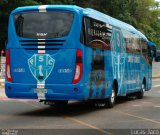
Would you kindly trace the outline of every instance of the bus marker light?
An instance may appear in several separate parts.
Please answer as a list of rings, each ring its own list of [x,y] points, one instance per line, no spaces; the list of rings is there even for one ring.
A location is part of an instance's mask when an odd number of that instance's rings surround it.
[[[8,86],[8,90],[11,90],[11,86]]]
[[[75,69],[74,78],[72,82],[72,84],[75,84],[79,82],[82,76],[82,51],[78,49],[76,53],[76,65]]]
[[[78,92],[78,88],[74,88],[74,92]]]
[[[12,79],[10,67],[10,51],[8,50],[6,50],[6,80],[7,78],[8,82],[12,82]]]

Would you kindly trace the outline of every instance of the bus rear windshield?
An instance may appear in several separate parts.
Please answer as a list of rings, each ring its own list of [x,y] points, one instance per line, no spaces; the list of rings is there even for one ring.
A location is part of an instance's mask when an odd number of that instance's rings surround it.
[[[60,12],[56,11],[58,12],[31,12],[15,14],[14,17],[15,23],[15,27],[17,35],[21,37],[30,38],[60,38],[68,35],[69,31],[70,31],[73,20],[73,13],[69,12]]]

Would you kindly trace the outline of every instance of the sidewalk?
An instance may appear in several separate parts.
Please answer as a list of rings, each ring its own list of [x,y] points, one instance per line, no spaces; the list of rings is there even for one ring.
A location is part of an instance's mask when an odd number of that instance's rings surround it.
[[[5,79],[0,79],[0,87],[3,87],[4,85],[4,83]]]
[[[152,78],[155,79],[160,78],[160,62],[153,62],[152,67]]]

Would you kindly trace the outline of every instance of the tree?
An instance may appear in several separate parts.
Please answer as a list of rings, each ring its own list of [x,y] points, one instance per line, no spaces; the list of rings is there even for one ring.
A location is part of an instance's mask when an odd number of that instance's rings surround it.
[[[159,41],[160,37],[160,26],[159,28],[160,24],[160,20],[159,22],[158,18],[160,15],[160,10],[159,10],[157,2],[154,1],[156,0],[140,0],[139,2],[138,0],[138,5],[135,12],[135,17],[137,21],[138,19],[137,28],[141,31],[147,36],[149,40],[154,41],[158,46],[159,48],[160,46],[160,39]]]
[[[160,17],[160,4],[154,0],[103,0],[54,0],[11,0],[1,0],[0,3],[0,45],[3,45],[0,49],[4,49],[4,45],[6,40],[7,40],[7,35],[8,17],[10,12],[17,7],[22,6],[48,4],[60,4],[77,5],[85,8],[88,7],[93,8],[111,16],[130,24],[141,31],[142,32],[148,37],[148,39],[156,43],[160,49],[160,19],[157,18]]]
[[[0,21],[1,19],[0,24],[0,46],[1,46],[0,50],[4,50],[5,49],[5,45],[7,41],[7,32],[8,20],[10,12],[17,7],[21,6],[30,5],[36,5],[40,4],[40,3],[33,0],[11,0],[13,1],[7,0],[3,0],[1,1],[0,2]]]

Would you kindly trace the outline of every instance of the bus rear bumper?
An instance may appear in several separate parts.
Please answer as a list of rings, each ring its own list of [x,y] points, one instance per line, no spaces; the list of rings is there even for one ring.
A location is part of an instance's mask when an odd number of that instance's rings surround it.
[[[87,98],[88,97],[83,84],[78,83],[79,84],[47,84],[46,83],[45,88],[47,91],[44,95],[45,100],[86,100]],[[24,99],[41,99],[39,98],[38,98],[38,94],[35,91],[35,90],[37,87],[37,85],[29,84],[24,84],[12,83],[6,82],[5,85],[5,91],[8,98]]]

